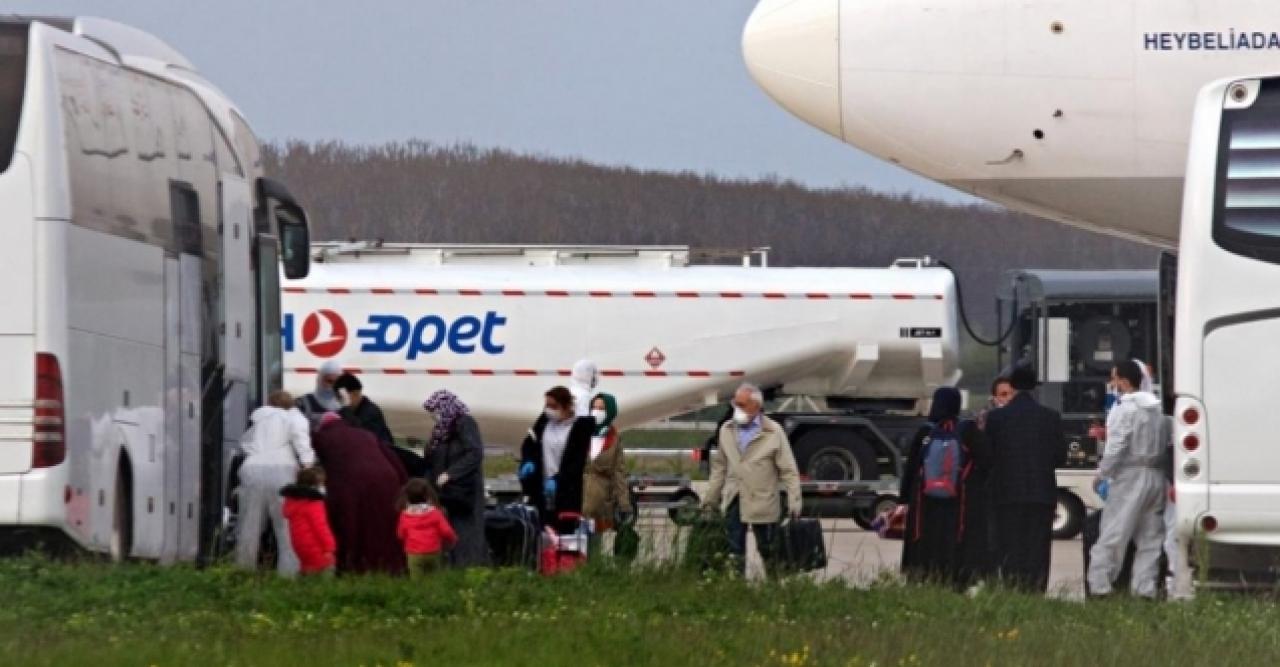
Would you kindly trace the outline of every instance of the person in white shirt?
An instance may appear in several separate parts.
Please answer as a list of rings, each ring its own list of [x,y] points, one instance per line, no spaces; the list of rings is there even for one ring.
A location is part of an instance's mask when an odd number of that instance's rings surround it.
[[[521,463],[518,474],[524,492],[531,504],[539,509],[543,523],[553,520],[556,514],[566,512],[581,513],[583,498],[583,477],[595,424],[593,417],[576,413],[574,397],[567,387],[556,386],[544,394],[544,410],[529,431],[521,447]]]
[[[252,413],[250,426],[241,439],[240,448],[245,458],[239,470],[239,512],[236,545],[236,564],[244,569],[256,569],[264,522],[269,522],[276,538],[278,555],[277,568],[281,575],[290,576],[297,573],[299,564],[290,544],[289,529],[282,512],[283,506],[280,489],[294,481],[299,469],[315,465],[315,455],[311,446],[309,421],[295,406],[294,399],[288,392],[278,391],[271,394],[267,404]]]

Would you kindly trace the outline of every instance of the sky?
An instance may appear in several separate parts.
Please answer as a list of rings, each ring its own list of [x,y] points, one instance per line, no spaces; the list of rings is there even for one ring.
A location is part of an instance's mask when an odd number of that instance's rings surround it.
[[[742,62],[739,35],[756,0],[393,0],[352,3],[347,0],[44,0],[9,2],[7,11],[21,14],[102,16],[147,30],[174,46],[235,101],[263,140],[340,140],[352,143],[374,143],[418,138],[441,144],[465,143],[559,157],[580,157],[596,163],[751,178],[772,176],[816,187],[854,186],[961,202],[974,200],[854,149],[790,116],[754,85]]]

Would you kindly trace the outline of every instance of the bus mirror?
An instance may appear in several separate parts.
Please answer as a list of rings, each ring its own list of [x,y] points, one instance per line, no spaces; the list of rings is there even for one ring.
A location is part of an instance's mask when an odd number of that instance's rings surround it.
[[[304,210],[283,183],[265,177],[258,179],[259,201],[273,212],[281,246],[281,259],[287,279],[304,279],[309,273],[310,256],[308,220]]]
[[[286,279],[304,279],[309,274],[310,252],[309,232],[305,216],[301,209],[293,205],[278,204],[276,208],[276,219],[280,237],[281,259]]]

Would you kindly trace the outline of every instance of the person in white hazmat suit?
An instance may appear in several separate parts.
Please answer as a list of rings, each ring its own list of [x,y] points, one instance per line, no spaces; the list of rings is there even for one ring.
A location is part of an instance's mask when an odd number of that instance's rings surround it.
[[[586,416],[591,414],[591,401],[597,393],[599,373],[597,366],[592,360],[582,359],[575,363],[571,372],[569,389],[574,398],[575,404],[575,415]]]
[[[236,538],[236,564],[243,569],[256,569],[264,521],[270,521],[277,544],[277,570],[281,575],[292,576],[299,571],[299,562],[292,549],[288,524],[283,515],[283,500],[280,495],[281,488],[295,482],[299,469],[314,466],[316,458],[311,446],[309,421],[295,405],[291,395],[283,390],[271,393],[266,405],[255,410],[251,416],[251,426],[242,437],[240,446],[245,457],[240,469],[238,532]]]
[[[1095,484],[1095,489],[1105,479],[1110,483],[1099,536],[1090,553],[1090,565],[1087,575],[1091,595],[1109,596],[1131,539],[1136,548],[1131,585],[1133,594],[1150,598],[1156,597],[1162,549],[1165,536],[1163,512],[1167,488],[1164,470],[1170,429],[1159,399],[1149,391],[1142,391],[1144,374],[1137,362],[1126,360],[1117,364],[1113,371],[1113,381],[1121,397],[1108,416],[1106,445]]]

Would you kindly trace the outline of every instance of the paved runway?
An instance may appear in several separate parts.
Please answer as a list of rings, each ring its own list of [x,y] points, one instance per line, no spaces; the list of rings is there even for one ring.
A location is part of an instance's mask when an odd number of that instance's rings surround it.
[[[826,571],[815,575],[821,577],[843,577],[858,585],[868,585],[879,578],[896,576],[901,553],[902,541],[881,539],[875,533],[864,531],[856,526],[851,519],[823,520],[829,563]],[[1083,559],[1082,542],[1078,539],[1054,542],[1050,589],[1052,595],[1069,599],[1083,599]],[[684,531],[677,532],[675,525],[667,519],[665,512],[645,511],[641,523],[646,558],[668,558]],[[759,577],[763,573],[752,543],[749,548],[748,577]]]

